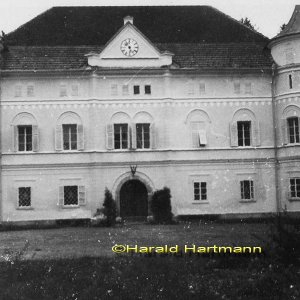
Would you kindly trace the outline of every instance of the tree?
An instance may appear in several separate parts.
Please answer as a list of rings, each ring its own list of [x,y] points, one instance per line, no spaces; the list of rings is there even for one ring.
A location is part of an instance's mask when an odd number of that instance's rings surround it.
[[[284,30],[286,28],[287,24],[286,25],[285,23],[281,25],[280,28],[280,32]]]
[[[115,224],[116,216],[116,204],[114,200],[110,191],[106,188],[105,189],[105,197],[104,201],[103,206],[104,207],[103,212],[106,217],[106,224],[107,226],[111,226]]]
[[[251,21],[246,16],[244,19],[243,17],[240,21],[241,23],[253,30],[257,30],[255,28],[255,25],[252,25]]]
[[[153,214],[154,222],[157,223],[171,223],[172,221],[172,217],[171,198],[170,189],[166,187],[163,188],[163,189],[155,191],[152,197],[151,205],[151,209]]]

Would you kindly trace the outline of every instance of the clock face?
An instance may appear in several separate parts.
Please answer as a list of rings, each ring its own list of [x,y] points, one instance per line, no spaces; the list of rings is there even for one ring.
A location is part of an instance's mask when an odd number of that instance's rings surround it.
[[[137,42],[134,39],[128,38],[123,41],[122,40],[121,46],[121,50],[124,55],[130,57],[134,56],[138,51],[139,47]]]

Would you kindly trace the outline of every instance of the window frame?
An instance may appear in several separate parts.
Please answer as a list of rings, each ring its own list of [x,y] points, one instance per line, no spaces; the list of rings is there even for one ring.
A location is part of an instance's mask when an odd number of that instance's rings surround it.
[[[247,147],[252,147],[252,121],[248,120],[240,120],[242,121],[237,121],[237,146],[240,147],[244,148]],[[239,125],[242,125],[242,145],[240,145],[239,131]],[[246,137],[245,134],[245,125],[248,124],[249,126],[249,130],[248,128],[249,134],[249,138]],[[249,145],[246,145],[246,139],[250,139],[249,140]]]
[[[28,152],[33,152],[33,125],[17,125],[17,152],[23,152],[21,153]],[[20,129],[23,128],[24,128],[24,150],[20,150]],[[30,134],[28,134],[26,129],[28,129],[31,128],[31,141],[30,146],[31,144],[31,149],[29,150],[27,150],[27,136]]]
[[[136,149],[151,149],[151,131],[150,126],[151,128],[151,123],[135,123],[136,131]],[[138,126],[141,126],[142,130],[141,148],[140,146],[139,148],[138,134]],[[147,126],[148,126],[148,147],[145,147],[145,131],[144,127]]]
[[[198,203],[208,203],[208,186],[207,181],[203,181],[195,180],[193,182],[193,202]],[[196,189],[200,190],[199,191],[199,194],[196,194]],[[199,199],[196,199],[196,195],[200,196],[199,197]],[[196,184],[198,184],[198,188],[195,187]],[[203,199],[203,195],[205,195],[205,199]],[[205,189],[205,193],[203,192]]]
[[[67,123],[65,124],[61,124],[62,130],[62,151],[78,151],[78,124],[76,123]],[[72,149],[72,132],[69,131],[73,128],[70,127],[69,130],[68,135],[69,133],[69,139],[68,141],[69,145],[69,149],[65,149],[65,142],[64,137],[65,139],[64,128],[65,126],[76,126],[76,149]]]
[[[63,186],[64,190],[64,194],[63,205],[64,208],[72,208],[81,206],[79,204],[79,186],[74,184],[71,185],[65,185]],[[70,188],[71,187],[76,187],[77,191],[77,204],[65,204],[65,192],[66,194],[65,190],[66,188]]]
[[[25,210],[32,209],[33,209],[32,204],[32,187],[27,185],[25,186],[18,186],[17,189],[18,193],[17,191],[17,209]],[[30,205],[23,206],[23,204],[21,207],[20,202],[20,189],[29,189],[29,194],[30,200],[29,198],[30,204]]]
[[[252,179],[243,179],[239,181],[240,187],[240,202],[255,202],[255,193],[254,180]],[[249,182],[249,194],[250,198],[246,198],[245,195],[245,186],[244,186],[246,182]]]
[[[129,124],[127,123],[114,123],[113,126],[113,144],[114,150],[128,150],[130,146],[130,141],[129,134],[130,136],[129,128]],[[126,143],[127,143],[126,147],[123,148],[123,133],[122,128],[126,126],[127,128],[127,133],[126,131],[127,136]],[[116,144],[117,138],[116,140],[116,135],[117,133],[120,137],[119,141],[120,147],[121,148],[116,148]],[[116,127],[119,126],[120,130],[118,134],[116,128]]]
[[[292,145],[300,143],[300,136],[299,119],[296,115],[296,117],[292,116],[293,117],[289,117],[286,119],[288,131],[288,144],[292,144]],[[290,121],[297,121],[292,125],[293,129],[293,134],[294,142],[291,142],[291,130]],[[297,131],[298,129],[298,133]],[[296,123],[298,124],[295,124]]]
[[[136,95],[140,95],[140,85],[133,85],[133,94]]]
[[[293,177],[289,178],[289,184],[288,197],[290,201],[295,201],[300,200],[300,177]],[[295,192],[295,197],[292,196],[292,181],[296,181],[294,182]],[[299,187],[299,190],[296,188]]]

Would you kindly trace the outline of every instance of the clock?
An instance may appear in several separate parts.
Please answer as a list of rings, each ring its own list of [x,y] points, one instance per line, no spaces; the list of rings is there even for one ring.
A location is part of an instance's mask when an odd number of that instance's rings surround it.
[[[138,51],[139,47],[137,42],[134,39],[128,38],[123,41],[122,42],[120,47],[122,52],[125,56],[131,57],[135,55]]]

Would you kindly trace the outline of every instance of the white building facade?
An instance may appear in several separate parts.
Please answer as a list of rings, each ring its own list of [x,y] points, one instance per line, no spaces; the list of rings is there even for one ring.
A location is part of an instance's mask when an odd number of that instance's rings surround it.
[[[90,218],[102,205],[106,186],[111,191],[116,201],[119,215],[124,218],[151,216],[150,202],[153,192],[166,186],[170,188],[172,209],[175,215],[217,215],[223,217],[265,216],[285,211],[296,213],[300,211],[300,137],[299,133],[300,101],[299,45],[300,35],[298,5],[290,22],[282,33],[265,45],[269,45],[274,61],[273,68],[270,53],[257,43],[183,43],[170,46],[152,42],[135,23],[135,18],[124,16],[124,24],[104,45],[96,46],[39,46],[7,45],[2,51],[0,78],[1,96],[1,222],[7,222]],[[221,65],[231,57],[235,57],[235,51],[242,56],[226,65]],[[204,55],[202,60],[208,65],[200,65],[196,58],[199,53]],[[58,64],[57,56],[66,57],[63,64]],[[83,66],[78,67],[78,60],[84,61]],[[254,64],[240,64],[252,60]]]

